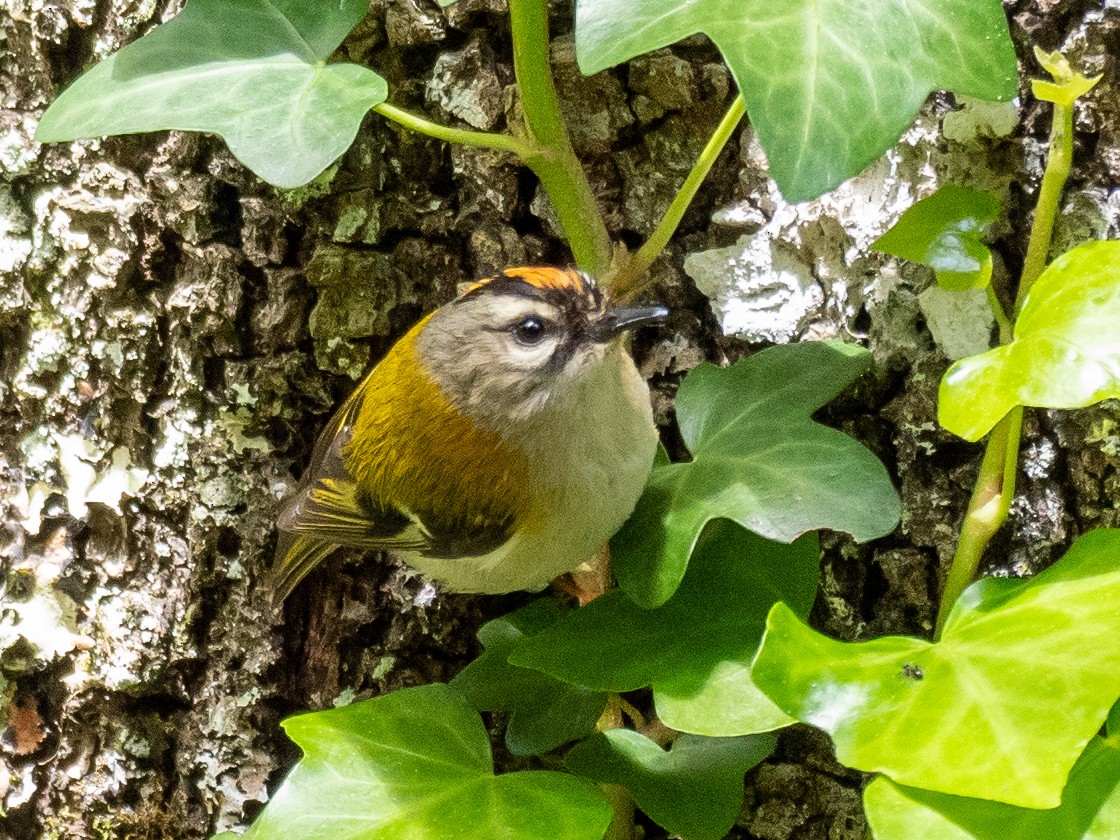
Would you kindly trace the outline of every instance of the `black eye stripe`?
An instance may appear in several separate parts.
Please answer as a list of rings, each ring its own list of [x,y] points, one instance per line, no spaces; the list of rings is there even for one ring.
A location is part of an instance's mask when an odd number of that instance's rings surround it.
[[[521,277],[500,274],[467,292],[454,302],[459,303],[477,297],[487,295],[504,295],[527,298],[542,301],[570,313],[596,311],[602,306],[602,293],[590,278],[586,278],[582,290],[574,287],[554,288],[543,288],[533,285]]]

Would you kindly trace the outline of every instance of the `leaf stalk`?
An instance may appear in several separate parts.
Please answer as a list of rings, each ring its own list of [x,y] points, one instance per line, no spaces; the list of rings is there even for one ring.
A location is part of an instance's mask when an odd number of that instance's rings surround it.
[[[611,805],[613,814],[611,823],[603,840],[634,840],[634,828],[635,806],[626,789],[618,785],[604,784],[599,787]]]
[[[648,280],[642,281],[643,276],[671,239],[697,192],[745,113],[745,104],[741,95],[737,95],[705,146],[687,177],[655,229],[645,243],[627,259],[620,271],[609,282],[613,298],[624,300],[637,296],[648,284]]]
[[[1008,317],[996,290],[990,282],[986,288],[988,302],[999,331],[999,341],[1001,345],[1010,343],[1013,337],[1013,323]]]
[[[1006,520],[1014,495],[1018,463],[1018,454],[1022,424],[1022,407],[1015,407],[999,422],[988,437],[983,458],[942,594],[934,638],[939,638],[954,604],[974,578],[987,545]]]
[[[955,602],[974,578],[987,545],[1006,520],[1014,494],[1018,465],[1018,453],[1022,429],[1023,407],[1019,406],[1010,411],[993,429],[989,436],[980,469],[942,595],[935,633],[939,637]],[[1059,53],[1046,54],[1036,48],[1035,57],[1054,77],[1054,83],[1036,81],[1031,84],[1037,97],[1052,102],[1053,110],[1048,153],[1012,316],[1017,319],[1031,287],[1045,269],[1061,198],[1071,167],[1073,148],[1073,107],[1077,98],[1090,90],[1100,78],[1089,79],[1074,72]],[[1005,317],[1001,320],[1003,309],[994,291],[989,286],[989,299],[999,325],[1001,345],[1013,341],[1013,324]]]
[[[1032,285],[1045,268],[1051,245],[1054,224],[1059,208],[1060,199],[1071,168],[1073,148],[1073,107],[1055,101],[1053,109],[1050,140],[1047,162],[1041,183],[1038,200],[1013,312],[1018,314]]]
[[[1036,79],[1031,82],[1032,91],[1038,99],[1050,102],[1053,107],[1047,162],[1040,187],[1039,196],[1014,311],[1019,313],[1031,287],[1044,270],[1051,246],[1053,226],[1058,213],[1060,199],[1071,168],[1073,152],[1073,117],[1075,101],[1093,89],[1102,77],[1089,78],[1075,71],[1060,52],[1047,53],[1036,46],[1034,50],[1035,59],[1053,77],[1053,82]]]
[[[598,786],[612,807],[612,820],[603,840],[634,840],[634,830],[635,804],[624,787],[605,783]],[[596,727],[600,733],[610,729],[624,728],[623,718],[624,708],[629,705],[618,693],[610,693],[607,705]]]
[[[372,109],[380,115],[418,133],[448,142],[485,147],[514,154],[524,159],[532,153],[529,145],[517,138],[509,135],[454,128],[430,121],[418,115],[387,103],[381,103]]]

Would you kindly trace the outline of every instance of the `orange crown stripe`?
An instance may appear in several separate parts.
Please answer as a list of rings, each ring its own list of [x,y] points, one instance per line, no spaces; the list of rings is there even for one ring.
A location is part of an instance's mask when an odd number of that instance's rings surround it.
[[[584,275],[574,269],[548,266],[526,266],[508,268],[493,276],[484,278],[471,284],[460,285],[459,290],[460,297],[465,296],[490,284],[497,279],[505,277],[522,281],[537,289],[552,291],[586,293],[595,289],[594,284]]]
[[[562,290],[574,287],[581,292],[584,288],[584,281],[578,272],[569,268],[545,267],[516,267],[505,269],[502,273],[507,276],[521,279],[538,288]]]

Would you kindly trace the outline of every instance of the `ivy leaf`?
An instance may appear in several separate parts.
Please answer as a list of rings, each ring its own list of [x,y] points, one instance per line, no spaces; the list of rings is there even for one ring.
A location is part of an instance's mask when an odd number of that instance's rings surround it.
[[[673,730],[714,737],[726,737],[773,731],[797,722],[778,708],[755,684],[751,676],[752,653],[739,658],[722,660],[704,674],[685,672],[665,677],[657,683],[654,695],[657,713],[662,722]]]
[[[752,124],[769,159],[772,175],[788,200],[799,201],[819,196],[862,170],[898,140],[932,90],[943,89],[983,99],[1008,100],[1017,93],[1016,59],[1000,0],[884,0],[874,3],[853,3],[842,0],[654,0],[578,0],[575,39],[580,68],[589,75],[697,33],[706,33],[721,51],[743,95]]]
[[[305,753],[247,833],[247,840],[297,836],[303,840],[379,840],[386,837],[423,837],[432,840],[484,840],[514,836],[531,840],[600,840],[612,817],[609,805],[587,782],[559,772],[529,771],[494,776],[488,736],[478,715],[455,690],[433,683],[340,708],[296,716],[283,722],[284,728]]]
[[[373,71],[352,63],[324,63],[368,10],[368,0],[191,0],[178,16],[127,46],[83,74],[45,112],[35,133],[40,143],[171,129],[206,132],[222,136],[235,156],[261,178],[279,187],[297,187],[313,179],[349,147],[367,110],[387,99],[387,82]]]
[[[1115,739],[1117,735],[1120,735],[1120,702],[1116,702],[1110,710],[1106,723],[1106,733],[1109,738]]]
[[[647,737],[631,730],[613,729],[598,734],[575,746],[566,756],[565,763],[571,771],[600,783],[620,785],[626,789],[642,811],[675,836],[690,840],[721,840],[732,827],[741,810],[744,794],[743,775],[772,752],[777,739],[771,734],[737,738],[707,738],[691,735],[681,735],[667,752]]]
[[[891,229],[872,244],[874,249],[933,268],[939,285],[949,291],[960,291],[973,288],[985,288],[990,282],[992,270],[991,252],[981,239],[982,234],[1000,215],[1000,201],[990,194],[970,189],[949,185],[916,203],[903,214]]]
[[[774,608],[752,673],[758,685],[784,711],[831,734],[840,761],[859,770],[884,772],[899,783],[943,793],[984,798],[1031,808],[1056,808],[1069,771],[1089,740],[1096,734],[1120,692],[1120,647],[1100,641],[1120,637],[1120,614],[1115,605],[1120,582],[1120,530],[1097,530],[1082,536],[1057,564],[1029,581],[984,579],[970,586],[954,606],[938,643],[906,637],[887,637],[856,644],[839,643],[810,629],[781,603]]]
[[[787,599],[801,615],[807,615],[814,599],[818,580],[819,550],[815,535],[807,535],[790,545],[765,540],[725,520],[714,521],[705,530],[689,571],[675,595],[659,609],[642,609],[616,589],[569,614],[522,644],[510,657],[511,664],[537,669],[564,681],[604,691],[622,692],[653,685],[658,713],[662,713],[663,691],[668,691],[676,705],[671,716],[673,727],[707,734],[736,735],[775,729],[793,722],[749,685],[749,665],[762,634],[767,610],[779,599]],[[753,706],[722,707],[720,699],[747,697],[754,691]],[[728,667],[737,683],[725,685]],[[722,684],[706,691],[712,679]]]
[[[607,694],[559,681],[536,670],[515,667],[507,662],[508,656],[532,636],[554,623],[562,615],[562,607],[555,601],[547,598],[538,600],[511,614],[488,622],[480,629],[478,636],[486,651],[453,679],[451,686],[461,692],[475,708],[481,711],[506,711],[511,713],[506,735],[506,745],[515,755],[539,755],[592,733],[606,705]]]
[[[1099,75],[1091,78],[1073,70],[1067,59],[1058,51],[1046,52],[1035,45],[1033,52],[1038,63],[1052,75],[1054,82],[1031,79],[1032,94],[1040,100],[1052,102],[1064,108],[1072,108],[1076,100],[1092,90],[1103,76]]]
[[[707,363],[692,370],[680,386],[676,406],[682,436],[693,458],[690,462],[655,466],[635,512],[611,542],[615,572],[622,589],[644,608],[660,606],[673,594],[685,573],[693,549],[706,523],[717,518],[728,518],[767,538],[788,542],[811,529],[826,528],[851,533],[861,542],[890,532],[899,520],[900,502],[882,463],[867,449],[843,433],[813,422],[810,416],[868,368],[871,356],[859,346],[830,341],[778,346],[764,350],[723,370]]]
[[[939,421],[944,428],[968,440],[978,440],[1016,405],[1052,408],[1079,408],[1120,394],[1120,265],[1120,241],[1087,242],[1058,258],[1041,274],[1030,289],[1015,324],[1013,342],[956,362],[944,375],[939,392]]]
[[[1112,840],[1120,835],[1120,749],[1114,742],[1094,738],[1071,772],[1060,807],[1047,810],[1026,809],[990,801],[951,796],[902,786],[881,775],[866,788],[864,795],[865,810],[876,840],[911,840],[917,836],[945,840]]]

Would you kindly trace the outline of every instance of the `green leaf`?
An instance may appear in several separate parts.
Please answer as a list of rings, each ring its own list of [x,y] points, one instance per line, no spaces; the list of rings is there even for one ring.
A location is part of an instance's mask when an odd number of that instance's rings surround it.
[[[324,63],[368,10],[368,0],[191,0],[179,15],[87,71],[46,110],[35,133],[40,143],[171,129],[214,133],[224,138],[233,154],[261,178],[279,187],[297,187],[313,179],[349,147],[367,110],[387,99],[387,84],[372,70],[350,63]]]
[[[936,838],[942,840],[1112,840],[1120,836],[1120,750],[1115,743],[1095,737],[1072,770],[1060,807],[1048,810],[1025,809],[1006,804],[936,793],[898,785],[886,777],[878,777],[866,789],[864,795],[865,810],[876,840],[912,840],[916,838]]]
[[[565,762],[570,770],[598,782],[623,786],[646,814],[671,833],[687,840],[721,840],[732,827],[741,810],[744,794],[743,778],[746,771],[766,758],[774,748],[777,739],[770,734],[738,738],[707,738],[689,735],[681,735],[667,752],[647,737],[626,729],[613,729],[595,736],[577,745],[566,755]]]
[[[728,518],[761,535],[787,542],[812,529],[825,528],[848,532],[861,542],[891,532],[898,520],[901,504],[884,467],[872,453],[845,434],[813,422],[810,416],[868,368],[871,355],[858,346],[835,342],[810,342],[769,348],[724,369],[705,363],[689,373],[680,387],[676,404],[678,422],[692,462],[655,466],[635,512],[611,542],[615,573],[622,589],[643,607],[663,605],[681,583],[696,541],[707,522],[717,518]]]
[[[1086,243],[1057,258],[1032,285],[1016,321],[1013,342],[979,355],[960,360],[946,371],[939,392],[939,421],[944,428],[968,440],[978,440],[1016,405],[1052,408],[1078,408],[1120,395],[1120,272],[1120,241]]]
[[[1049,53],[1045,52],[1036,45],[1033,50],[1035,58],[1053,77],[1053,82],[1031,79],[1032,94],[1038,99],[1055,103],[1064,108],[1072,108],[1076,100],[1092,90],[1100,80],[1102,75],[1089,78],[1074,70],[1064,55],[1057,51]]]
[[[382,840],[386,838],[424,837],[428,840],[492,840],[497,837],[515,837],[531,840],[600,840],[609,823],[612,809],[587,782],[558,772],[530,771],[493,775],[488,736],[478,714],[451,688],[438,684],[409,689],[336,709],[297,716],[282,724],[305,754],[244,837],[251,840],[298,836],[302,840]]]
[[[663,723],[674,730],[714,737],[725,737],[773,731],[795,723],[794,719],[779,709],[755,684],[751,676],[753,652],[738,659],[724,659],[702,675],[687,671],[666,677],[658,682],[654,694],[657,713]]]
[[[986,287],[990,282],[992,270],[991,252],[981,239],[982,234],[1000,215],[1000,201],[988,193],[950,185],[946,186],[909,208],[892,227],[872,245],[874,249],[934,268],[939,286],[952,291]]]
[[[1031,808],[1057,807],[1065,780],[1078,755],[1100,727],[1120,693],[1120,646],[1102,642],[1120,637],[1120,616],[1115,597],[1120,585],[1120,530],[1097,530],[1082,536],[1058,563],[1031,580],[984,579],[969,587],[955,605],[937,644],[909,637],[887,637],[856,644],[836,642],[806,627],[784,604],[774,607],[753,671],[757,685],[784,711],[831,734],[840,762],[860,770],[884,772],[899,783],[944,793],[990,799]]]
[[[618,590],[611,591],[527,640],[509,658],[514,665],[538,669],[562,680],[600,690],[622,692],[653,685],[658,712],[662,713],[663,692],[669,692],[674,707],[669,717],[672,727],[706,734],[735,735],[780,728],[792,721],[749,685],[749,665],[762,634],[767,610],[778,599],[787,599],[801,615],[807,615],[815,596],[818,578],[819,550],[815,535],[806,535],[791,545],[764,540],[725,520],[714,521],[705,529],[690,569],[676,594],[659,609],[641,609]],[[719,701],[752,695],[754,705],[724,708]],[[725,685],[728,668],[738,683]]]
[[[1109,738],[1116,738],[1120,733],[1120,702],[1116,702],[1110,710],[1106,723],[1106,733]]]
[[[579,0],[576,12],[576,49],[581,69],[588,75],[700,32],[707,34],[721,51],[746,102],[750,120],[769,159],[772,174],[788,200],[812,199],[855,175],[897,141],[932,90],[944,89],[982,99],[1008,100],[1017,93],[1016,59],[1000,0],[883,0],[873,3],[852,3],[845,0],[668,0]]]
[[[486,651],[451,682],[452,687],[462,692],[475,708],[484,711],[509,711],[511,715],[506,734],[506,743],[512,753],[519,755],[539,755],[591,733],[606,706],[607,694],[559,681],[536,670],[514,667],[506,659],[529,638],[554,623],[563,613],[557,601],[545,598],[537,601],[509,615],[490,621],[481,628],[478,636]]]

